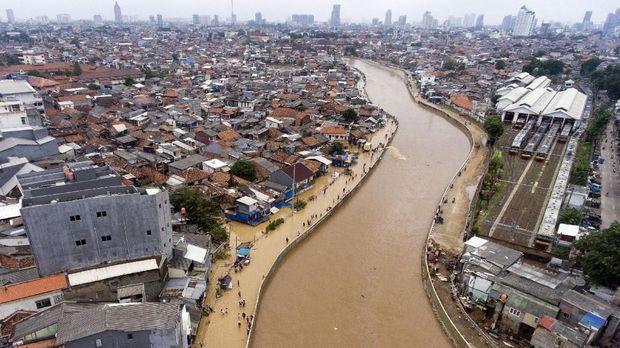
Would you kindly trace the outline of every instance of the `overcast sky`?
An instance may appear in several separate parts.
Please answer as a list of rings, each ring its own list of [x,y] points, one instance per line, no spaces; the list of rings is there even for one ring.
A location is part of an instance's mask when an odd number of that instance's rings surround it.
[[[613,12],[620,4],[619,0],[522,0],[516,1],[486,0],[305,0],[234,0],[235,12],[239,21],[244,21],[253,18],[255,12],[262,12],[264,18],[270,21],[285,21],[292,13],[303,13],[314,14],[317,21],[326,21],[329,17],[333,3],[341,3],[341,18],[343,22],[352,22],[369,21],[375,16],[382,20],[387,9],[392,9],[394,21],[403,14],[408,16],[408,22],[420,22],[424,11],[429,10],[441,22],[449,16],[461,16],[465,13],[485,14],[485,24],[499,24],[504,15],[517,13],[519,6],[524,5],[536,12],[539,22],[552,20],[562,22],[580,22],[586,10],[593,10],[593,23],[602,23],[609,12]],[[92,19],[93,15],[100,14],[106,19],[113,19],[113,0],[2,0],[0,3],[6,8],[13,8],[16,18],[25,19],[46,15],[52,20],[58,13],[68,13],[75,19]],[[230,1],[226,0],[119,0],[123,15],[134,16],[145,19],[150,15],[160,13],[165,17],[188,18],[193,14],[209,15],[218,14],[221,19],[230,17],[231,10]],[[5,12],[1,10],[0,17],[6,18]]]

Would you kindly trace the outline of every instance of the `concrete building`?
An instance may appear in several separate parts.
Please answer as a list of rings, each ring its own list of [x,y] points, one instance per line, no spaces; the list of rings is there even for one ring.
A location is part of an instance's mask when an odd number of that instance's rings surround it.
[[[35,109],[41,113],[45,111],[42,98],[40,97],[38,93],[27,81],[21,80],[0,80],[0,102],[18,101],[22,102],[25,109]],[[0,127],[5,128],[1,124]]]
[[[477,17],[475,25],[476,30],[477,29],[482,29],[484,26],[484,16],[485,15],[481,14]]]
[[[114,9],[114,15],[115,21],[116,23],[120,23],[123,21],[122,12],[120,7],[117,2],[115,2]]]
[[[422,28],[425,29],[433,29],[434,18],[433,17],[430,11],[426,11],[423,16],[422,21]]]
[[[0,319],[4,319],[17,311],[40,311],[57,304],[63,301],[62,290],[68,286],[65,274],[52,275],[39,278],[36,273],[36,269],[32,268],[31,269],[21,270],[12,275],[16,280],[3,279],[3,281],[8,281],[10,283],[0,288]]]
[[[586,11],[584,17],[582,21],[581,29],[584,31],[589,31],[592,29],[593,23],[591,19],[592,15],[592,11]]]
[[[391,9],[388,9],[385,15],[384,25],[387,26],[391,26],[392,24],[392,13]]]
[[[474,26],[475,24],[476,17],[475,13],[471,13],[469,14],[465,14],[464,16],[463,23],[464,27],[469,28]]]
[[[341,5],[337,4],[334,4],[332,9],[330,21],[330,25],[333,27],[337,27],[341,25],[340,14]]]
[[[406,25],[407,21],[407,16],[405,15],[401,15],[398,20],[398,24],[400,27],[404,27]]]
[[[202,24],[200,22],[200,16],[197,14],[193,14],[192,17],[192,24],[194,25],[198,25]]]
[[[612,35],[615,33],[616,27],[620,26],[620,8],[617,8],[615,12],[613,13],[609,13],[603,26],[603,32],[608,35]]]
[[[512,32],[512,31],[514,27],[516,17],[511,15],[508,15],[504,17],[502,21],[501,27],[504,32]]]
[[[8,9],[6,10],[7,20],[9,24],[14,24],[15,22],[15,18],[13,9]]]
[[[532,35],[536,24],[536,19],[535,12],[529,10],[523,5],[519,10],[518,14],[516,18],[512,35],[519,37],[528,37]]]
[[[309,26],[313,25],[314,21],[314,15],[310,14],[293,14],[291,18],[291,21],[293,25],[302,26]]]
[[[80,347],[96,347],[109,348],[124,347],[147,348],[172,347],[179,348],[189,347],[192,343],[190,318],[185,306],[174,303],[136,303],[112,304],[64,302],[60,305],[52,307],[22,321],[16,326],[11,339],[12,343],[28,344],[35,343],[39,346],[61,346],[69,348]]]
[[[131,186],[124,186],[120,175],[108,167],[97,167],[88,161],[68,164],[63,168],[52,169],[18,176],[19,186],[23,195],[21,212],[28,237],[41,275],[70,271],[112,262],[123,261],[156,256],[170,257],[172,250],[172,234],[169,197],[167,192],[156,189],[141,189]]]

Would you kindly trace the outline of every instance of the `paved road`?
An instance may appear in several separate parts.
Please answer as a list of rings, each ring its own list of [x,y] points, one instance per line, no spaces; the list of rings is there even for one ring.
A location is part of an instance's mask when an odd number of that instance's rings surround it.
[[[601,148],[601,156],[606,162],[601,166],[603,193],[601,200],[601,206],[602,228],[606,228],[613,222],[620,219],[620,170],[618,154],[614,149],[617,149],[618,143],[615,137],[612,133],[613,127],[613,122],[610,122],[606,135],[606,139]]]

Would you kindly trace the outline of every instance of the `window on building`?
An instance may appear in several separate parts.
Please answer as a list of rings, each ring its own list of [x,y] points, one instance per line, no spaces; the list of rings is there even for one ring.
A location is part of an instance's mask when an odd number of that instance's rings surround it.
[[[37,309],[39,309],[49,307],[51,306],[51,302],[50,298],[46,298],[35,302]]]
[[[518,310],[514,308],[509,308],[509,313],[515,316],[520,317],[522,313]]]
[[[105,211],[98,211],[100,212],[96,212],[96,216],[99,217],[105,217],[107,216],[107,212]]]
[[[127,334],[127,338],[130,340],[134,339],[133,338],[133,334],[132,333],[128,333],[130,334]]]
[[[95,343],[96,345],[96,347],[102,347],[102,343],[101,339],[96,339]]]
[[[104,241],[111,241],[111,235],[103,235],[105,236],[101,236],[101,240]]]
[[[70,221],[80,221],[81,219],[80,215],[74,215],[70,216]]]
[[[151,235],[152,231],[151,233],[151,230],[147,230],[146,233],[147,235]]]
[[[26,125],[26,117],[21,117],[21,121],[22,125]]]
[[[82,240],[76,240],[75,242],[76,246],[81,246],[86,245],[86,240],[84,239],[80,239]]]

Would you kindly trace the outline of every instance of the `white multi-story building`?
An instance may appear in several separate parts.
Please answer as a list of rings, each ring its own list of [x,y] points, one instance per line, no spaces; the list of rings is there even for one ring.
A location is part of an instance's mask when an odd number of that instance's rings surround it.
[[[30,65],[39,64],[45,64],[46,62],[45,56],[44,54],[32,51],[26,51],[19,53],[17,56],[21,63],[22,64]]]
[[[536,19],[535,12],[529,10],[523,5],[519,10],[518,14],[515,21],[513,31],[511,35],[521,37],[528,37],[532,35],[536,24]]]
[[[28,125],[28,118],[23,106],[22,102],[18,100],[12,101],[0,101],[0,130],[22,127]]]
[[[38,93],[27,81],[21,80],[0,80],[0,101],[14,101],[16,100],[22,102],[26,109],[35,109],[43,114],[45,110],[42,98]]]

